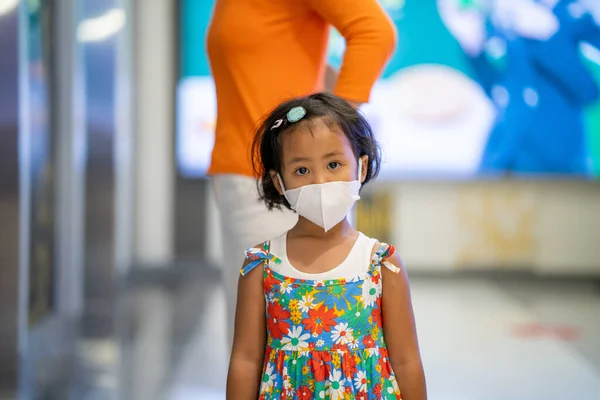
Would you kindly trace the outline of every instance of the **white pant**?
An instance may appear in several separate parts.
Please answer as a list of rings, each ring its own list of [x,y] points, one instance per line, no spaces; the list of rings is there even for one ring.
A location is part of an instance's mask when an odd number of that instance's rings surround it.
[[[245,258],[245,250],[250,247],[279,236],[294,226],[298,218],[295,213],[286,209],[282,211],[276,210],[268,211],[265,204],[258,200],[258,194],[255,180],[246,176],[220,174],[212,177],[212,183],[220,213],[222,232],[223,278],[226,297],[228,343],[232,344],[237,294],[237,285],[240,270]]]

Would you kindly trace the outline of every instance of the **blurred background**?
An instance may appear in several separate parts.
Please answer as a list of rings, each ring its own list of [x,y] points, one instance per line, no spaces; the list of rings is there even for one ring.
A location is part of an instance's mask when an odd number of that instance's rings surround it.
[[[220,279],[222,247],[216,204],[205,174],[213,145],[216,104],[205,48],[205,34],[215,1],[211,0],[0,0],[0,399],[223,399],[226,375],[225,308]],[[397,245],[408,271],[431,400],[503,400],[600,399],[600,104],[600,2],[593,0],[380,0],[398,29],[398,48],[373,92],[372,101],[363,108],[382,144],[385,162],[380,179],[366,191],[356,210],[356,227],[366,234]],[[328,57],[330,66],[340,66],[345,40],[332,29]]]

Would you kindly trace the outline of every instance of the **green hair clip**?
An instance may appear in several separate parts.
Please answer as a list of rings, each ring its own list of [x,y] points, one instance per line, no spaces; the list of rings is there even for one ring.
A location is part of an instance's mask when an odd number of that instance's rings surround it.
[[[291,108],[286,115],[286,118],[289,123],[294,123],[302,119],[306,114],[306,110],[301,106]],[[281,127],[284,121],[283,119],[280,119],[276,121],[270,129],[271,130],[277,129],[277,128]]]
[[[288,111],[287,115],[287,119],[290,123],[294,123],[300,120],[306,115],[306,111],[304,107],[300,106],[297,106]]]

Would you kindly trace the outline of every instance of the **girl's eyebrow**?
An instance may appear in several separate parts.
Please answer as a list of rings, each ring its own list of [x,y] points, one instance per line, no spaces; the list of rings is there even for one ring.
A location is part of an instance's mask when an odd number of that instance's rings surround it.
[[[322,159],[327,159],[335,156],[339,156],[344,155],[344,153],[336,150],[328,153],[323,156]],[[294,163],[311,161],[311,158],[307,157],[295,157],[291,158],[290,163]]]
[[[311,159],[307,157],[293,157],[290,161],[290,163],[294,163],[310,161]]]
[[[321,158],[325,159],[330,158],[336,156],[344,155],[344,153],[336,150],[326,154]]]

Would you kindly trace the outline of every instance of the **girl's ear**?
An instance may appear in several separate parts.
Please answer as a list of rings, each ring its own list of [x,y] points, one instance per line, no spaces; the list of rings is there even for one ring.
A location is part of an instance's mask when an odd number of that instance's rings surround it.
[[[284,195],[284,191],[282,187],[281,186],[280,180],[279,180],[277,172],[273,170],[270,170],[269,172],[271,176],[271,178],[275,187],[279,193],[279,194],[283,196]]]
[[[361,170],[361,175],[359,178],[361,185],[364,182],[367,176],[369,159],[368,155],[364,154],[366,155],[361,156],[360,159],[362,167]]]

